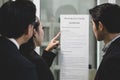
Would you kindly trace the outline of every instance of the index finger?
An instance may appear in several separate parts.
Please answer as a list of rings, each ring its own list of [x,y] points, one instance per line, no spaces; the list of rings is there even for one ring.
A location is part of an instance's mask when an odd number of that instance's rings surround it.
[[[58,37],[59,37],[61,33],[59,31],[57,34],[53,39],[58,39]]]

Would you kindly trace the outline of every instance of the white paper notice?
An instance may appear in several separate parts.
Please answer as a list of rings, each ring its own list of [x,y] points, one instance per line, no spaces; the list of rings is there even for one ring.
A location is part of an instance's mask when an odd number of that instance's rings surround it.
[[[116,3],[116,0],[108,0],[108,3]]]
[[[61,51],[59,59],[60,63],[60,80],[88,80],[88,63],[89,47],[89,16],[87,15],[61,15],[60,18],[60,22],[61,38]]]

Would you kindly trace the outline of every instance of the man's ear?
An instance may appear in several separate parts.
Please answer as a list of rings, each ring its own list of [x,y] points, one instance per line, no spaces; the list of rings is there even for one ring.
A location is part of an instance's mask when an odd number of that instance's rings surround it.
[[[101,31],[105,30],[104,29],[104,26],[100,20],[99,23],[98,29]]]
[[[33,36],[36,37],[37,33],[37,32],[34,28],[33,30]]]
[[[33,25],[29,24],[26,30],[25,31],[25,35],[31,37],[33,34]]]

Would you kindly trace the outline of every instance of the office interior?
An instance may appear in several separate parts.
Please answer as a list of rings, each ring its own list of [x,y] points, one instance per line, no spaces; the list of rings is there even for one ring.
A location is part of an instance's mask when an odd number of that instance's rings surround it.
[[[37,10],[37,17],[38,15],[40,19],[44,28],[44,34],[45,32],[44,41],[41,47],[37,49],[38,52],[41,56],[42,51],[47,45],[50,40],[60,31],[60,15],[63,14],[77,14],[75,15],[88,14],[89,16],[89,9],[95,6],[103,3],[107,3],[109,2],[114,3],[114,2],[119,5],[120,5],[120,0],[31,0],[36,4]],[[94,80],[94,78],[97,68],[98,68],[102,58],[103,52],[102,54],[102,49],[104,45],[104,44],[105,43],[101,42],[96,41],[96,40],[92,31],[92,25],[90,21],[89,22],[89,65],[88,63],[89,67],[89,79],[87,80]],[[55,79],[56,80],[61,80],[59,79],[60,77],[60,68],[58,62],[59,62],[58,59],[58,55],[54,60],[53,64],[52,65],[51,69],[54,75]],[[0,0],[0,6],[7,1],[9,0]],[[59,53],[60,49],[60,48],[55,49],[57,50],[53,50],[57,53]]]

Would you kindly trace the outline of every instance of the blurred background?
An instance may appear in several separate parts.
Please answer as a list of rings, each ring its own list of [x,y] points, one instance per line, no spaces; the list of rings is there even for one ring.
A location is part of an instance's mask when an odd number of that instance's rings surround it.
[[[60,31],[60,15],[63,14],[89,14],[89,9],[97,5],[104,3],[115,3],[119,5],[120,5],[120,0],[32,0],[35,4],[37,8],[37,15],[40,19],[43,25],[45,34],[44,41],[41,47],[39,47],[35,50],[41,55],[41,54],[43,50],[47,45],[50,40]],[[92,31],[92,26],[90,21],[89,26],[89,65],[88,63],[89,69],[89,79],[87,80],[93,80],[97,69],[101,61],[103,55],[102,51],[101,51],[104,45],[103,42],[98,42],[96,41]],[[58,60],[58,56],[57,56],[54,61],[52,65],[51,69],[54,75],[55,79],[55,80],[59,80],[60,72],[60,68],[58,62],[59,62]],[[0,0],[0,6],[7,1],[9,0]],[[59,53],[60,48],[59,50],[59,48],[54,51],[57,53]]]

